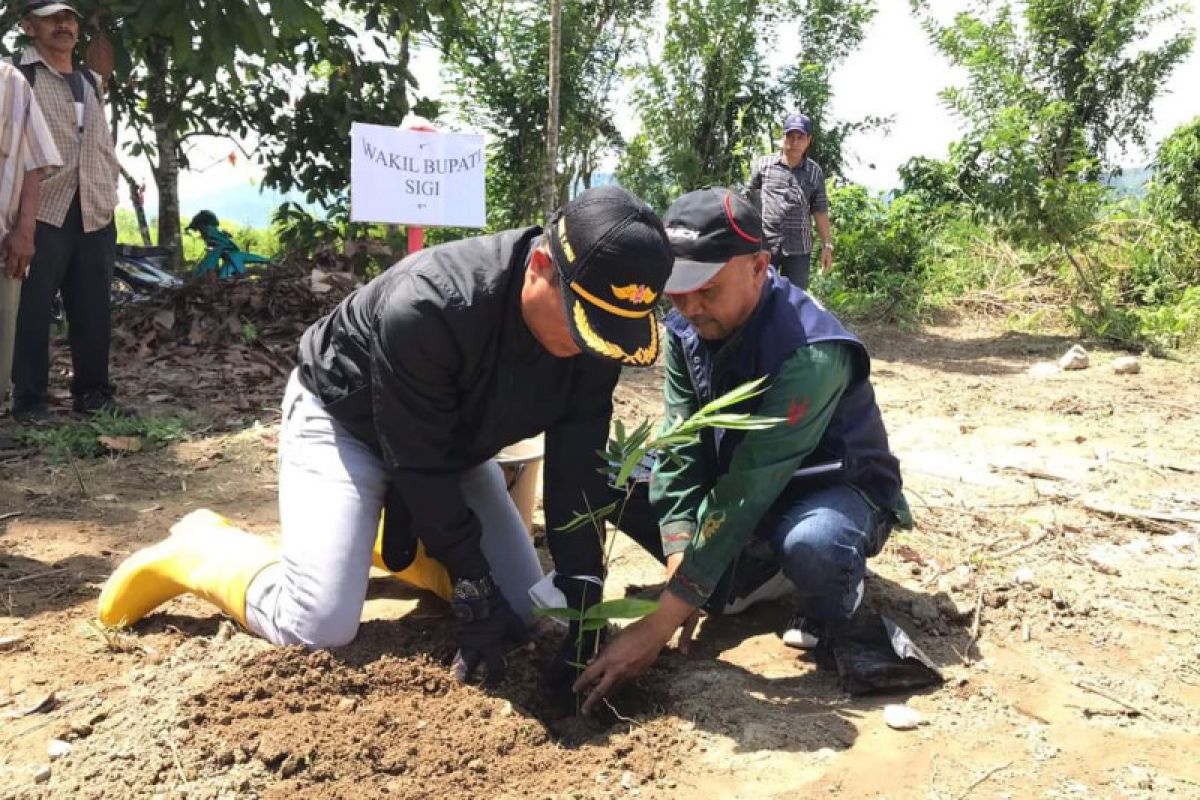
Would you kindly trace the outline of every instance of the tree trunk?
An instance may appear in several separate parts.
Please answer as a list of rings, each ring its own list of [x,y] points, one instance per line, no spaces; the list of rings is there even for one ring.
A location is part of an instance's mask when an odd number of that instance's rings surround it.
[[[132,204],[134,208],[142,241],[144,246],[152,246],[152,240],[145,212],[144,201],[144,187],[138,184],[132,175],[122,166],[120,170],[122,177],[126,180]]]
[[[146,64],[148,72],[146,97],[157,147],[157,161],[151,165],[159,196],[158,233],[158,244],[171,250],[168,260],[169,268],[175,272],[183,272],[183,263],[178,190],[179,172],[179,137],[170,122],[174,110],[168,87],[168,44],[160,41],[148,48]]]
[[[561,0],[551,0],[550,42],[549,63],[549,106],[547,122],[545,175],[544,182],[544,206],[547,217],[557,208],[557,183],[556,178],[558,155],[560,75],[561,65]]]

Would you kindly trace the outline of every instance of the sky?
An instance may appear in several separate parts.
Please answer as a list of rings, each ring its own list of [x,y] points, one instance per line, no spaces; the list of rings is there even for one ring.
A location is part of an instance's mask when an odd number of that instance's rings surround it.
[[[949,66],[932,48],[904,0],[878,0],[879,9],[863,43],[835,75],[833,111],[838,118],[852,120],[869,114],[894,116],[890,130],[858,135],[848,141],[850,179],[883,192],[897,185],[897,167],[915,155],[943,157],[948,144],[960,135],[956,122],[941,105],[937,93],[956,77]],[[222,160],[234,147],[224,140],[202,141],[192,159],[199,165],[212,165],[202,172],[185,173],[180,180],[181,204],[185,210],[208,206],[220,216],[221,195],[235,189],[244,197],[245,188],[257,185],[262,169],[239,155],[236,167]],[[1186,62],[1176,69],[1156,103],[1149,138],[1151,154],[1165,135],[1200,113],[1200,51],[1194,49]],[[413,67],[422,94],[436,98],[441,93],[440,64],[436,51],[425,49],[416,51]],[[145,160],[126,159],[132,172],[147,183],[147,205],[152,216],[158,204]],[[1150,159],[1147,153],[1133,150],[1121,160],[1125,166],[1142,166]],[[935,0],[935,8],[945,13],[963,5],[946,0]],[[1200,29],[1200,9],[1190,9],[1187,14],[1192,30]],[[128,207],[127,193],[122,185],[122,205]],[[264,203],[274,204],[278,197],[266,197]],[[636,131],[631,127],[621,131],[627,135]]]

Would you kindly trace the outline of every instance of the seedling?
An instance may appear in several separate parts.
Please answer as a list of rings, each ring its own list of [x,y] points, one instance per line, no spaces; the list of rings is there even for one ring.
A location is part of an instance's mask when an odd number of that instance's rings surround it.
[[[658,435],[651,436],[652,423],[646,419],[630,433],[619,419],[614,422],[614,436],[608,441],[606,450],[600,453],[608,466],[602,470],[616,487],[624,489],[624,496],[600,509],[588,508],[557,529],[566,532],[578,530],[590,524],[603,546],[605,541],[604,520],[616,512],[615,525],[619,523],[636,482],[632,477],[639,463],[650,452],[679,464],[682,459],[676,450],[697,442],[702,431],[707,428],[750,431],[770,428],[785,420],[778,418],[731,412],[726,410],[764,393],[766,381],[765,377],[746,383],[715,399],[687,418],[678,417],[665,424]],[[585,665],[583,652],[585,633],[602,629],[613,619],[639,619],[653,612],[658,606],[658,602],[634,598],[624,598],[599,603],[587,608],[537,608],[534,613],[544,616],[578,622],[576,661],[571,665],[582,669]],[[603,562],[606,573],[615,536],[608,537]],[[600,649],[597,637],[594,649]]]

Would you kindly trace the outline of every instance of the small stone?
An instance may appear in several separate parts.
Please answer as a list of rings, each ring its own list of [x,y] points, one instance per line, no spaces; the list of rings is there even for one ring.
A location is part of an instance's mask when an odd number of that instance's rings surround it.
[[[509,701],[504,701],[500,706],[498,713],[501,717],[511,717],[514,713],[514,709],[512,703]]]
[[[1004,606],[1008,600],[1007,595],[999,592],[985,592],[983,596],[984,603],[987,607],[995,609]]]
[[[1090,364],[1090,359],[1086,350],[1082,346],[1075,344],[1058,360],[1058,366],[1064,370],[1080,370],[1087,369]]]
[[[297,774],[304,769],[305,763],[304,758],[294,754],[287,757],[282,764],[279,770],[280,777],[285,778],[289,778]]]
[[[1053,362],[1036,362],[1029,368],[1028,373],[1032,378],[1045,378],[1054,376],[1059,374],[1061,370],[1057,364]]]
[[[1054,592],[1052,588],[1047,586],[1039,587],[1038,595],[1044,599],[1052,600],[1054,597]]]
[[[93,725],[83,721],[78,721],[70,725],[70,733],[78,738],[85,738],[91,735],[93,731]]]
[[[481,773],[486,771],[486,766],[483,760],[477,758],[470,761],[467,766],[472,771]]]
[[[919,712],[909,706],[901,704],[889,704],[884,707],[884,718],[887,725],[891,728],[897,730],[914,730],[921,724],[921,716]]]
[[[1028,567],[1021,567],[1014,572],[1011,581],[1015,585],[1031,587],[1036,586],[1036,580],[1034,571]]]
[[[1150,770],[1140,766],[1130,764],[1129,768],[1131,780],[1136,788],[1143,790],[1150,790],[1154,788],[1154,775]]]
[[[34,783],[44,783],[48,781],[51,776],[51,769],[49,765],[43,765],[34,773],[33,777]]]
[[[59,739],[51,739],[48,744],[47,748],[48,756],[52,762],[67,755],[72,751],[72,746],[69,742]]]
[[[337,704],[337,711],[345,713],[352,712],[356,707],[357,703],[355,699],[351,697],[342,697]]]
[[[1140,373],[1140,362],[1138,358],[1131,356],[1126,356],[1114,359],[1111,365],[1113,370],[1117,374],[1136,374]]]
[[[222,620],[214,637],[214,641],[220,643],[228,642],[232,638],[236,631],[233,623],[228,620]]]
[[[628,791],[634,787],[635,779],[633,774],[630,770],[625,770],[620,777],[620,786]]]

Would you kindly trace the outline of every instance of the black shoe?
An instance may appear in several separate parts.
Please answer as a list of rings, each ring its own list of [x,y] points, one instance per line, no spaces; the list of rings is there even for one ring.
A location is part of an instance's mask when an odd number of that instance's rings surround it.
[[[24,403],[13,402],[12,417],[15,422],[24,425],[36,425],[50,421],[53,416],[49,403],[43,400]]]
[[[140,416],[136,409],[123,406],[116,402],[112,393],[101,390],[94,390],[75,397],[73,405],[73,411],[78,414],[94,415],[101,414],[125,418],[134,418]]]

